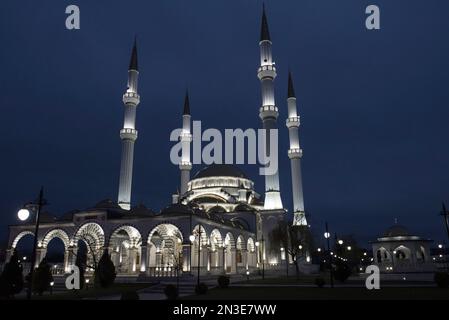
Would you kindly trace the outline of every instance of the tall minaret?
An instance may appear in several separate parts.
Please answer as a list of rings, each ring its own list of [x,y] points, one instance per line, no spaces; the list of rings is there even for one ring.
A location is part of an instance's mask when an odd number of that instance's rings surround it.
[[[179,165],[181,172],[181,177],[180,196],[182,197],[187,191],[188,183],[190,180],[190,172],[192,168],[192,164],[190,161],[190,145],[192,140],[191,127],[191,121],[190,108],[189,97],[188,92],[186,92],[184,104],[183,115],[183,125],[181,134],[180,138],[182,145],[182,159]]]
[[[288,86],[288,96],[287,100],[288,108],[288,117],[286,121],[286,125],[289,131],[290,149],[288,150],[288,154],[291,164],[292,185],[293,205],[293,212],[294,216],[293,225],[307,225],[304,208],[301,166],[302,149],[300,148],[299,137],[300,116],[297,113],[297,106],[292,77],[289,71]]]
[[[275,64],[272,60],[272,47],[267,20],[264,7],[263,9],[260,44],[261,64],[257,75],[261,82],[262,92],[262,105],[259,115],[263,122],[263,127],[266,131],[266,152],[268,153],[270,149],[270,143],[277,143],[277,141],[270,141],[269,129],[277,129],[277,125],[278,109],[275,104],[274,89],[274,81],[276,74]],[[279,177],[278,170],[275,174],[269,175],[265,175],[265,195],[264,208],[268,210],[271,209],[282,209],[283,207],[280,194]]]
[[[132,52],[128,73],[128,88],[123,97],[123,102],[125,106],[124,120],[124,124],[123,128],[120,132],[120,137],[122,141],[122,150],[120,176],[118,199],[118,203],[124,210],[130,210],[131,204],[131,193],[133,166],[134,146],[138,133],[135,128],[136,110],[137,107],[140,102],[140,97],[137,90],[138,84],[138,74],[137,45],[135,40]]]

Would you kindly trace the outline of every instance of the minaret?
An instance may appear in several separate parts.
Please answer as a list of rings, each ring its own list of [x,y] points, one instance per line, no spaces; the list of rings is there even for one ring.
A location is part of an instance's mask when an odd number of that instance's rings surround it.
[[[189,97],[188,92],[186,92],[184,104],[183,115],[183,125],[181,134],[180,138],[182,145],[182,159],[179,165],[181,172],[181,177],[180,196],[182,197],[187,191],[188,183],[190,180],[190,172],[192,168],[192,164],[190,161],[190,145],[192,140],[191,127],[191,121],[190,108]]]
[[[266,153],[268,153],[270,149],[270,143],[277,143],[277,141],[270,141],[269,129],[277,129],[278,108],[275,104],[274,89],[274,80],[277,74],[276,73],[275,64],[272,60],[272,47],[267,20],[264,7],[263,9],[260,44],[261,64],[257,75],[261,82],[262,92],[262,105],[259,116],[263,122],[263,127],[266,131]],[[283,207],[280,194],[279,177],[278,170],[275,174],[269,175],[265,175],[265,195],[264,208],[268,210],[273,209],[282,209]]]
[[[123,97],[123,102],[125,107],[124,120],[124,124],[123,128],[120,132],[120,137],[122,141],[122,150],[120,176],[118,199],[118,203],[124,210],[130,210],[131,204],[131,194],[132,180],[133,166],[134,144],[137,138],[138,134],[137,130],[135,129],[136,109],[141,100],[137,90],[138,84],[138,74],[137,45],[135,40],[132,52],[128,73],[128,88]]]
[[[289,71],[288,86],[288,96],[287,100],[288,108],[288,117],[286,121],[286,125],[289,131],[290,149],[288,150],[288,154],[291,164],[293,207],[293,212],[294,216],[293,225],[307,225],[304,209],[304,205],[301,168],[302,149],[300,148],[299,137],[300,116],[297,113],[297,106],[292,77]]]

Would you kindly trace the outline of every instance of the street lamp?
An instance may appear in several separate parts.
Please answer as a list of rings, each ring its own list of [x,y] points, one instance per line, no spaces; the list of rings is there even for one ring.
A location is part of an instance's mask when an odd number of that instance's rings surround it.
[[[341,245],[343,245],[344,241],[343,243],[343,240],[339,239],[341,240],[338,240],[338,244]]]
[[[192,264],[192,254],[193,256],[192,247],[193,242],[194,244],[195,239],[195,235],[191,234],[189,237],[190,243],[190,255],[189,260],[190,258],[189,268],[189,272],[191,276],[192,274],[192,270],[191,272]]]
[[[350,251],[352,250],[352,247],[351,246],[347,246],[347,250]]]
[[[327,243],[327,247],[329,254],[330,275],[330,279],[331,287],[332,289],[334,286],[333,272],[332,261],[332,255],[330,251],[330,234],[328,228],[328,224],[326,221],[325,226],[325,231],[324,236],[326,239]]]
[[[31,203],[27,204],[24,208],[20,209],[17,214],[18,218],[22,221],[26,221],[30,218],[31,214],[29,208],[32,208],[35,213],[35,229],[33,245],[33,249],[31,259],[29,278],[28,284],[27,299],[29,300],[31,299],[34,268],[36,261],[36,256],[38,241],[38,236],[40,219],[40,215],[42,207],[47,204],[43,196],[44,190],[42,186],[38,198],[37,203]]]
[[[23,208],[19,210],[17,215],[18,215],[19,220],[21,221],[25,221],[29,219],[30,215],[31,215],[29,210],[25,208]]]

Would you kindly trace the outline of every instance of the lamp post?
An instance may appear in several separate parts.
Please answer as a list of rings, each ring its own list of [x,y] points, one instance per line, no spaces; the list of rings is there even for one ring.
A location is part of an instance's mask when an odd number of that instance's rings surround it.
[[[190,246],[189,265],[189,274],[192,275],[191,271],[192,263],[192,244],[194,240],[194,237],[195,236],[191,235],[189,237],[190,242]],[[190,211],[190,229],[192,232],[192,217],[193,213],[194,212]],[[193,241],[192,239],[193,236]]]
[[[327,246],[329,258],[330,270],[330,278],[331,288],[335,287],[334,286],[333,272],[332,261],[332,256],[330,250],[330,234],[328,228],[328,224],[326,221],[325,226],[325,230],[324,237],[326,238],[327,242]]]
[[[261,246],[261,241],[263,244],[264,240],[262,235],[262,238],[260,242],[258,241],[257,240],[255,244],[258,249],[259,255],[260,260],[262,260],[262,279],[264,279],[264,263],[265,261],[263,255],[263,250]]]
[[[31,255],[29,278],[28,284],[27,299],[30,300],[32,292],[32,282],[34,270],[34,266],[36,262],[36,257],[38,241],[38,236],[40,219],[40,215],[42,207],[47,204],[43,196],[44,190],[42,186],[36,203],[30,203],[20,210],[18,212],[18,216],[19,220],[24,221],[28,220],[31,216],[30,211],[27,207],[33,207],[35,214],[35,229],[33,245],[32,256]]]
[[[262,278],[264,281],[265,277],[265,259],[264,250],[265,248],[264,243],[265,241],[263,236],[262,234],[262,238],[260,242],[262,243],[262,246],[260,246],[259,242],[256,242],[256,246],[260,247],[262,264]]]
[[[200,270],[201,252],[201,225],[202,224],[198,225],[198,254],[197,269],[198,267],[197,274],[197,285],[201,284],[200,283]],[[191,242],[194,242],[196,236],[192,235],[189,237]]]

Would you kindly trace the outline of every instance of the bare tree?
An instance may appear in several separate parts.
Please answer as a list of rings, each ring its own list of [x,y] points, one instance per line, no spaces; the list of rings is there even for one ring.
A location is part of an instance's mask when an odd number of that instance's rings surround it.
[[[308,226],[300,226],[292,225],[286,221],[280,221],[276,227],[270,232],[270,240],[276,249],[280,247],[284,249],[286,254],[287,270],[287,277],[288,275],[288,267],[290,257],[295,267],[297,279],[299,277],[299,262],[301,258],[306,256],[308,252],[310,252],[313,244],[312,241],[312,237]]]

